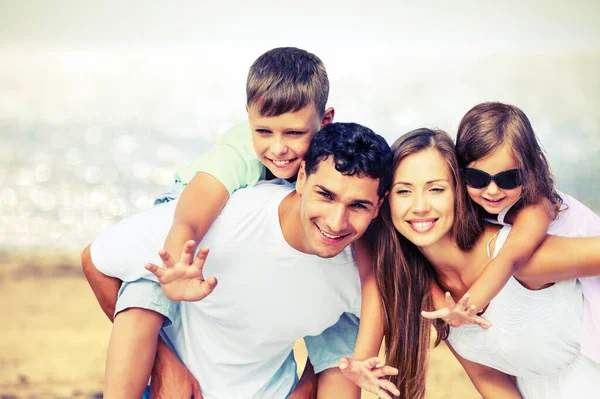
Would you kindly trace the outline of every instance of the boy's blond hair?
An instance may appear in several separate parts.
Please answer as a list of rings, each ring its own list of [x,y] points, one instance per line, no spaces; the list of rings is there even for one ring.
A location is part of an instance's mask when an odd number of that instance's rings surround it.
[[[260,115],[268,117],[281,115],[288,112],[296,112],[313,102],[319,115],[324,114],[329,92],[329,82],[326,70],[321,60],[315,55],[304,50],[292,47],[283,47],[269,50],[258,58],[251,66],[248,75],[246,89],[248,107],[257,105]]]

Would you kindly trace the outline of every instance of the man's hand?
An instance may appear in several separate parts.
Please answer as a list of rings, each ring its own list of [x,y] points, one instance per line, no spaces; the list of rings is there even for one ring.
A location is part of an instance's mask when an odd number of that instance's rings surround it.
[[[434,319],[441,318],[452,327],[458,327],[467,324],[476,324],[484,329],[488,329],[491,325],[491,323],[476,314],[476,309],[475,305],[468,306],[468,304],[470,297],[470,293],[465,293],[459,302],[455,303],[450,293],[446,291],[445,298],[447,307],[433,312],[421,311],[422,316],[428,319]]]
[[[152,372],[150,394],[150,399],[203,399],[199,383],[195,378],[168,348],[164,342],[160,341],[155,362]]]
[[[213,291],[217,284],[216,278],[211,276],[204,280],[203,271],[204,264],[209,252],[208,248],[202,248],[194,259],[194,250],[196,245],[194,240],[185,242],[179,262],[175,262],[169,253],[163,249],[159,251],[159,255],[163,261],[164,269],[154,264],[150,263],[146,264],[145,268],[154,274],[157,278],[165,294],[170,300],[177,301],[188,301],[192,302],[201,300],[207,296]]]
[[[375,394],[380,398],[385,399],[390,399],[393,397],[390,394],[398,396],[400,392],[392,382],[384,377],[398,374],[398,369],[388,366],[377,366],[380,362],[379,358],[375,357],[362,361],[354,360],[347,358],[340,359],[339,367],[343,374],[362,389]]]

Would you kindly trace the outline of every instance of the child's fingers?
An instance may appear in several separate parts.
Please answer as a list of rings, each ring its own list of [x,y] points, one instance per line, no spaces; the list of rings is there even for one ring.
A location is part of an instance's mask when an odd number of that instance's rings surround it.
[[[164,249],[160,249],[158,254],[163,262],[163,264],[167,270],[168,269],[172,268],[175,266],[175,262],[171,256],[169,252]]]
[[[145,265],[145,269],[146,269],[152,273],[160,280],[164,275],[164,270],[158,266],[152,263],[148,263]]]
[[[469,293],[465,293],[461,299],[459,300],[458,305],[465,309],[467,308],[470,297],[470,295]]]
[[[457,305],[456,304],[451,295],[450,292],[446,292],[445,294],[445,298],[446,304],[449,309],[455,309],[453,308]]]
[[[188,240],[184,245],[182,249],[180,260],[180,263],[182,263],[187,266],[187,265],[191,265],[193,257],[196,244],[194,240]]]
[[[423,317],[429,319],[435,319],[442,318],[446,317],[449,313],[449,310],[446,308],[438,310],[429,312],[430,311],[421,311],[422,318]]]
[[[484,329],[488,329],[492,324],[484,318],[479,316],[474,316],[474,320],[478,326],[479,324],[479,326]]]
[[[199,269],[203,269],[203,267],[209,253],[209,249],[207,248],[201,248],[194,259],[193,265]]]
[[[205,297],[211,294],[217,285],[218,283],[217,279],[213,276],[210,276],[209,278],[205,280],[202,284],[202,289],[204,297]]]

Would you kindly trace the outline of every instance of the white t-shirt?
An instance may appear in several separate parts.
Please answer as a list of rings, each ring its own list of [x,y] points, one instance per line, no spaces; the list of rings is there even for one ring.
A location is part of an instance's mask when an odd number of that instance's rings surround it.
[[[316,335],[336,323],[343,311],[360,315],[360,282],[351,246],[335,257],[326,259],[302,253],[289,246],[283,236],[279,221],[279,204],[294,188],[280,181],[261,183],[233,194],[199,246],[211,248],[204,270],[205,276],[214,275],[220,282],[212,294],[200,302],[191,303],[181,302],[180,316],[166,332],[186,366],[202,384],[204,398],[246,398],[263,397],[263,390],[268,387],[293,347],[295,340],[307,335]],[[150,260],[162,264],[154,252],[162,246],[171,223],[176,200],[156,207],[105,229],[92,246],[92,257],[99,271],[126,281],[148,278],[156,279],[142,265]],[[295,369],[286,376],[277,375],[278,384],[293,386]],[[123,243],[121,250],[114,248],[118,242]],[[112,248],[110,254],[101,248]]]

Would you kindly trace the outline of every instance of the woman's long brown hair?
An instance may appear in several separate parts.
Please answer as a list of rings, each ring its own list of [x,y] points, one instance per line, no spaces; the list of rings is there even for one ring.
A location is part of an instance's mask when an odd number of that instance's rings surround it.
[[[384,306],[385,316],[384,328],[387,363],[399,369],[399,375],[391,379],[401,392],[400,398],[415,399],[424,397],[431,329],[432,323],[421,316],[421,310],[431,309],[431,287],[436,279],[436,274],[431,264],[414,244],[398,233],[393,224],[388,199],[383,205],[373,227],[373,246],[376,259],[376,275]],[[394,155],[393,168],[394,172],[405,157],[427,149],[436,149],[446,159],[454,178],[455,204],[455,219],[451,233],[454,240],[458,247],[464,250],[470,249],[482,232],[482,226],[462,184],[452,140],[446,132],[422,128],[412,131],[399,138],[391,147]],[[442,323],[433,323],[439,335],[435,345],[447,337],[447,327]]]

